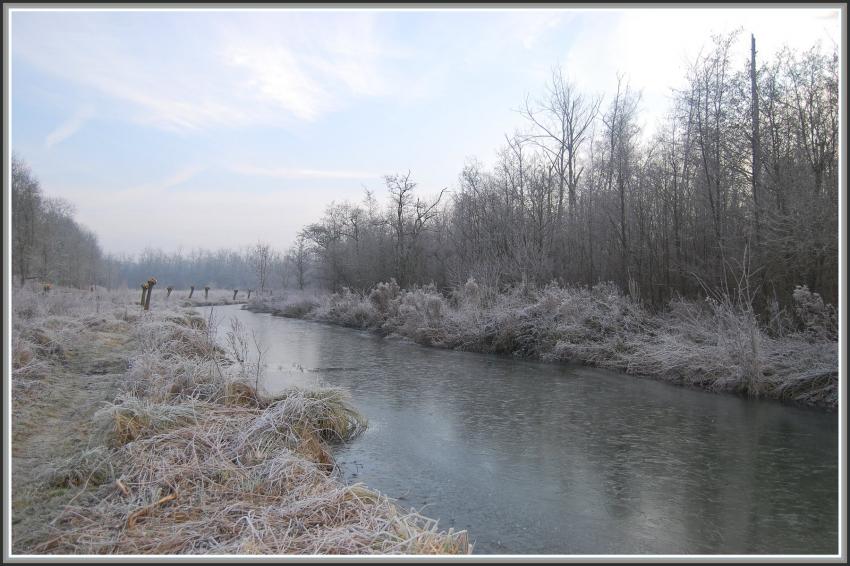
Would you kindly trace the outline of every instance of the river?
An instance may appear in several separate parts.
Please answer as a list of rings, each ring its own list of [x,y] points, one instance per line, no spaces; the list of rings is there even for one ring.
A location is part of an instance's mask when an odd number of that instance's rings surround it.
[[[505,357],[422,347],[404,340],[383,338],[364,331],[243,311],[238,305],[215,308],[222,333],[230,317],[238,317],[268,350],[264,386],[270,393],[292,386],[334,385],[349,390],[354,406],[370,420],[367,432],[334,452],[347,482],[361,482],[438,521],[441,528],[468,529],[476,554],[833,554],[838,552],[838,414],[686,388],[600,369],[516,360]]]

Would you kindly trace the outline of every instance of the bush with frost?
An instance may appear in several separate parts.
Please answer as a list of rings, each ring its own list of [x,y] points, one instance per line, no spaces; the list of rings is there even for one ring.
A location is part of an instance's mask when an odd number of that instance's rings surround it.
[[[812,293],[806,285],[797,286],[793,292],[794,306],[794,312],[801,329],[810,334],[813,339],[819,339],[836,340],[838,332],[837,315],[834,305],[826,304],[818,293]]]

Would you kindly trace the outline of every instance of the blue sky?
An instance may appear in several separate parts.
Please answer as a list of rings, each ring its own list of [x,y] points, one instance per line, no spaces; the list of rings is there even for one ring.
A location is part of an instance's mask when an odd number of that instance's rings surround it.
[[[489,166],[507,134],[526,125],[514,109],[541,92],[553,66],[559,66],[586,93],[612,93],[619,71],[643,94],[641,108],[647,134],[666,111],[671,87],[680,86],[687,62],[710,43],[710,34],[742,27],[735,64],[747,61],[750,33],[756,33],[760,53],[767,58],[784,44],[803,49],[820,40],[826,49],[840,41],[840,11],[787,9],[473,10],[277,10],[237,11],[12,11],[11,26],[12,82],[11,87],[12,149],[32,165],[46,192],[74,203],[78,219],[96,232],[106,251],[136,253],[149,245],[167,250],[248,245],[262,239],[284,249],[303,225],[318,218],[329,201],[361,198],[364,186],[384,197],[381,175],[410,169],[423,195],[453,186],[465,161],[473,156]]]

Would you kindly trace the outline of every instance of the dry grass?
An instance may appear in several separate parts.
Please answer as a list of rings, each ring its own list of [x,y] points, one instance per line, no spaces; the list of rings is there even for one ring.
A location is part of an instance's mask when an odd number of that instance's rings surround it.
[[[298,311],[301,317],[406,337],[424,345],[550,361],[583,363],[718,391],[779,399],[831,408],[837,407],[838,388],[836,324],[834,310],[805,288],[795,290],[796,306],[793,313],[783,313],[784,327],[769,333],[750,310],[728,301],[696,303],[676,300],[663,313],[651,313],[610,284],[600,284],[592,288],[548,286],[539,289],[526,286],[501,293],[485,292],[472,280],[446,297],[430,286],[401,291],[394,282],[379,284],[370,293],[360,294],[348,290],[315,299],[317,305],[305,312]],[[298,298],[259,298],[252,308],[280,314]]]
[[[367,423],[350,405],[343,391],[336,389],[291,389],[273,397],[264,396],[244,378],[244,363],[239,363],[213,341],[214,332],[206,320],[174,308],[135,314],[116,301],[112,314],[104,318],[80,305],[71,305],[52,316],[65,317],[58,323],[48,324],[43,297],[25,298],[19,304],[38,311],[18,321],[18,380],[39,356],[49,356],[67,329],[91,324],[131,333],[136,351],[124,380],[124,389],[113,401],[103,405],[92,417],[89,446],[63,459],[55,457],[37,480],[42,490],[65,489],[75,493],[43,531],[28,533],[15,545],[17,551],[41,554],[202,554],[206,553],[263,554],[435,554],[471,552],[466,532],[440,531],[435,521],[400,508],[388,498],[361,485],[346,485],[338,480],[331,445],[353,439]],[[49,328],[48,339],[34,338],[33,328]]]

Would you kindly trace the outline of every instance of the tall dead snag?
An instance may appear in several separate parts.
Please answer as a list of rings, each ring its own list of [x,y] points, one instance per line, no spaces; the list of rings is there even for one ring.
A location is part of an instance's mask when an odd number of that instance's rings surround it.
[[[750,68],[751,90],[752,120],[752,194],[754,209],[755,239],[756,237],[757,249],[760,242],[760,199],[759,174],[761,165],[760,152],[759,127],[759,105],[757,88],[756,43],[754,35],[751,35],[751,70]]]

